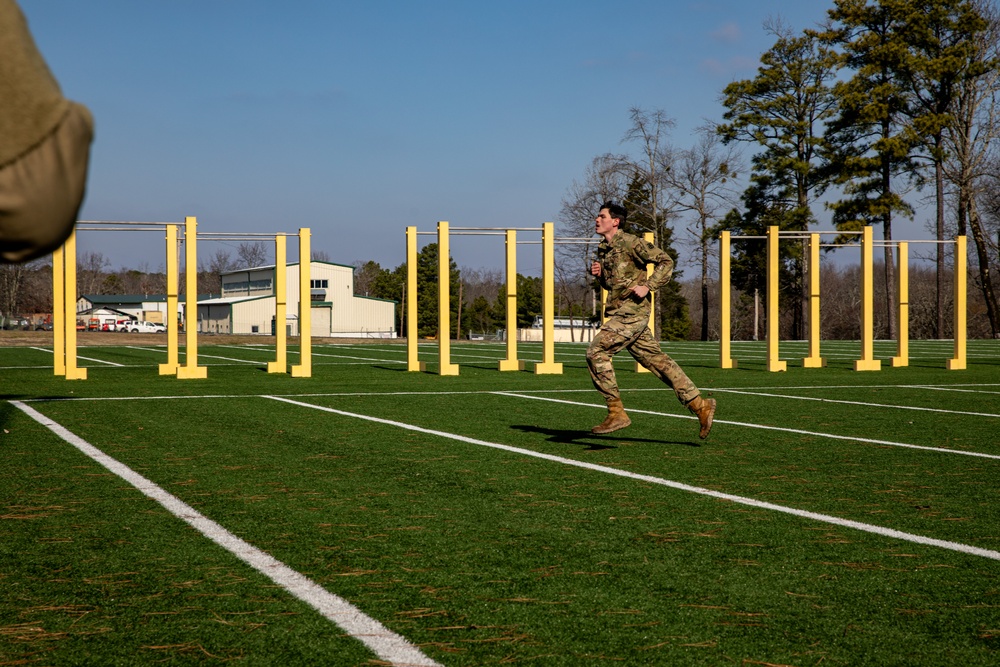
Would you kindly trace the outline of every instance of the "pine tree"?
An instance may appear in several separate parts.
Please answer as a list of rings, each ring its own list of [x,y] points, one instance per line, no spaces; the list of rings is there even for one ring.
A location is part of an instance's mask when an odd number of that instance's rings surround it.
[[[832,205],[835,226],[842,231],[859,231],[863,225],[881,223],[884,241],[892,241],[892,222],[894,213],[912,217],[913,209],[900,194],[900,179],[905,184],[915,172],[915,149],[920,140],[909,121],[914,101],[902,78],[910,55],[904,34],[915,0],[881,0],[871,3],[866,0],[835,0],[835,7],[829,11],[831,26],[818,36],[825,42],[840,49],[841,64],[854,74],[833,88],[839,105],[839,115],[831,124],[828,136],[830,170],[846,196]],[[894,253],[890,243],[885,244],[885,298],[890,338],[897,336]]]
[[[766,26],[778,39],[762,57],[756,78],[731,83],[724,89],[725,123],[717,128],[725,142],[740,141],[755,143],[764,148],[752,159],[752,170],[757,180],[745,197],[763,204],[762,197],[772,197],[773,205],[767,207],[770,217],[780,210],[782,215],[777,225],[785,230],[805,231],[815,219],[811,206],[815,198],[822,194],[831,182],[830,174],[821,169],[820,157],[824,148],[823,124],[834,116],[836,105],[830,85],[836,73],[836,60],[828,48],[811,31],[798,36],[779,22]],[[808,295],[805,277],[809,270],[806,253],[798,252],[795,273],[798,286],[792,336],[802,339]]]

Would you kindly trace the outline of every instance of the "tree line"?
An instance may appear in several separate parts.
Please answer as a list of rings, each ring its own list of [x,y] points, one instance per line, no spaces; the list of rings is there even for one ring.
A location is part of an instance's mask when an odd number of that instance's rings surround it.
[[[971,316],[986,318],[986,336],[1000,337],[1000,320],[994,286],[1000,216],[1000,157],[996,152],[1000,27],[996,6],[985,0],[835,0],[821,26],[797,32],[775,19],[764,24],[775,43],[761,57],[756,76],[728,84],[720,93],[723,121],[699,127],[694,147],[679,149],[668,141],[674,122],[664,110],[630,109],[631,126],[622,138],[632,152],[599,154],[567,192],[560,217],[565,233],[587,232],[600,202],[611,198],[625,203],[633,230],[653,232],[658,246],[670,252],[675,244],[686,250],[684,267],[693,268],[695,289],[686,291],[700,339],[715,337],[710,318],[717,235],[724,229],[737,236],[762,236],[770,225],[789,232],[807,232],[824,210],[840,236],[830,240],[829,248],[855,244],[852,234],[866,225],[875,225],[884,240],[893,241],[893,221],[912,218],[920,206],[934,210],[932,251],[913,249],[916,258],[934,261],[934,309],[910,315],[931,320],[910,329],[938,338],[950,335],[952,237],[969,235],[973,266],[970,284],[974,291]],[[803,242],[786,242],[781,249],[782,337],[806,338],[809,260]],[[736,241],[732,265],[737,297],[766,298],[764,244]],[[896,337],[896,249],[886,242],[879,267],[879,315],[887,337]],[[657,326],[667,326],[671,316],[658,312]],[[921,282],[927,276],[920,270],[910,278]]]

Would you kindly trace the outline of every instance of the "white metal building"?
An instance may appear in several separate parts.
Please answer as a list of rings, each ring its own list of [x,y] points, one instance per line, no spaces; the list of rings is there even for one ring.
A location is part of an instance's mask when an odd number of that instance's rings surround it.
[[[110,308],[125,313],[134,319],[162,323],[166,323],[167,297],[163,294],[153,295],[81,295],[77,301],[77,312],[82,313],[101,308]],[[182,324],[184,317],[184,305],[183,296],[178,305],[178,317]]]
[[[316,337],[374,337],[395,338],[395,301],[354,296],[354,267],[313,260],[311,264],[311,336]],[[221,275],[222,297],[198,301],[198,331],[209,333],[256,334],[274,335],[276,304],[274,280],[275,265],[270,265],[225,273]],[[289,263],[286,270],[286,330],[289,335],[298,336],[299,282],[299,263]]]

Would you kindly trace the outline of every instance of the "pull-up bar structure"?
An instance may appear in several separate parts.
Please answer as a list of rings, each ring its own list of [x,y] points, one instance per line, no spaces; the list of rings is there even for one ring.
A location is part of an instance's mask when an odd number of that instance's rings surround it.
[[[731,297],[730,272],[731,260],[730,241],[767,240],[767,328],[766,335],[768,371],[779,372],[787,369],[787,362],[779,359],[779,339],[778,282],[779,266],[778,239],[808,240],[809,262],[809,356],[803,359],[803,367],[815,369],[826,365],[820,354],[820,264],[819,260],[820,234],[856,234],[860,236],[861,262],[861,356],[854,364],[855,371],[876,371],[881,369],[881,361],[874,358],[874,289],[873,238],[871,225],[858,232],[780,232],[776,226],[769,226],[766,236],[744,236],[732,237],[727,230],[720,234],[720,368],[736,368],[737,362],[731,356]],[[895,368],[908,365],[908,243],[955,243],[954,292],[954,357],[946,362],[949,370],[966,369],[966,286],[967,260],[966,237],[959,236],[953,241],[897,241],[879,242],[880,245],[893,244],[899,248],[899,260],[896,285],[898,306],[899,332],[896,356],[891,359]]]
[[[77,264],[76,231],[163,231],[166,239],[166,268],[168,361],[158,367],[159,375],[174,375],[179,379],[203,379],[207,377],[207,368],[198,364],[197,326],[192,326],[192,320],[197,321],[197,219],[188,215],[184,223],[186,295],[185,310],[186,357],[184,366],[179,363],[177,322],[179,297],[178,245],[179,223],[80,221],[66,243],[53,253],[53,292],[54,374],[63,375],[68,379],[87,379],[87,369],[77,367],[76,322],[76,282]],[[286,238],[290,233],[203,233],[199,235],[205,240],[220,241],[274,238],[276,251],[275,279],[276,321],[283,325],[276,327],[277,345],[277,359],[266,366],[269,373],[285,373],[287,369],[287,348],[284,322],[286,315]],[[310,228],[299,228],[300,330],[300,364],[291,367],[292,377],[311,377]]]
[[[264,233],[199,233],[205,241],[241,241],[269,239],[275,242],[275,279],[274,283],[276,355],[275,360],[267,363],[267,373],[288,373],[287,352],[287,335],[285,324],[287,313],[287,288],[286,284],[287,262],[287,237],[296,235],[288,232]],[[296,377],[311,377],[311,317],[310,275],[311,269],[310,228],[301,228],[297,235],[299,239],[299,307],[300,365],[291,367],[291,376]],[[307,313],[303,320],[303,312]]]
[[[555,362],[554,343],[554,247],[556,240],[554,234],[554,223],[545,221],[540,228],[497,228],[449,227],[448,221],[439,221],[437,226],[438,256],[438,321],[439,375],[459,375],[459,366],[450,361],[450,252],[449,235],[453,231],[458,235],[504,235],[506,244],[507,359],[499,361],[499,371],[523,370],[525,362],[517,359],[516,323],[516,261],[517,231],[542,232],[542,275],[543,359],[534,366],[534,374],[563,374],[563,364]],[[427,365],[419,360],[417,334],[417,237],[434,232],[418,232],[416,227],[406,227],[407,277],[406,308],[407,338],[407,371],[424,371]]]

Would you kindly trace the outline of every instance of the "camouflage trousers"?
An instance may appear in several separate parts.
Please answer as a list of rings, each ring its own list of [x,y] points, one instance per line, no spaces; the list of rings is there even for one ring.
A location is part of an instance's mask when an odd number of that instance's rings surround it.
[[[658,378],[673,389],[679,401],[686,406],[701,394],[698,389],[677,363],[662,351],[648,328],[648,316],[612,316],[599,330],[587,351],[587,361],[594,386],[604,397],[607,402],[621,398],[612,362],[613,356],[626,348],[635,360],[648,369]]]

